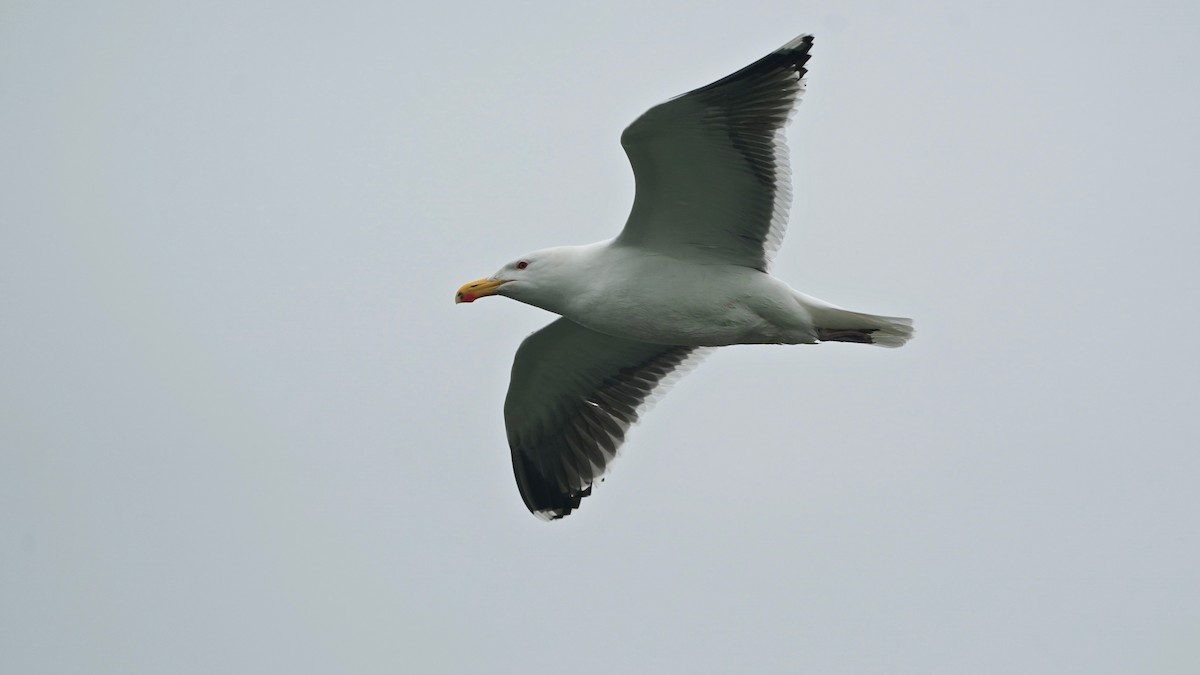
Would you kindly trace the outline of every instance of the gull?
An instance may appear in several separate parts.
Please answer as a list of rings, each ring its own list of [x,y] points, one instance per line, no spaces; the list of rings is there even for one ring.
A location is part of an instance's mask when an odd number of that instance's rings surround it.
[[[543,519],[559,519],[577,509],[613,460],[628,431],[653,399],[711,348],[739,344],[813,344],[830,341],[899,347],[913,336],[911,319],[852,312],[799,292],[769,273],[769,264],[783,240],[791,198],[791,177],[784,131],[803,92],[813,36],[802,35],[734,74],[648,109],[620,137],[635,176],[635,199],[625,226],[616,238],[587,245],[546,248],[510,261],[491,276],[463,285],[454,296],[458,304],[497,294],[556,313],[561,317],[526,338],[516,352],[503,413],[516,481],[527,509]]]

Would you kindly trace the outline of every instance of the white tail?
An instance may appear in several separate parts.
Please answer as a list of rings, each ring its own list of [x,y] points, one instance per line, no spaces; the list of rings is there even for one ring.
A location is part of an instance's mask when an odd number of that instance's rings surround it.
[[[818,309],[810,307],[818,324],[817,336],[820,341],[836,341],[869,344],[890,348],[896,348],[902,346],[914,336],[913,321],[909,318],[874,315],[850,311],[832,307],[823,307]]]

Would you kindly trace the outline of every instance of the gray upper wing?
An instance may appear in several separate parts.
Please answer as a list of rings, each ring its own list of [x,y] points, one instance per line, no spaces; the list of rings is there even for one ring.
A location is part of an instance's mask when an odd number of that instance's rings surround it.
[[[624,131],[621,139],[635,174],[636,192],[634,204],[625,228],[616,240],[619,244],[657,249],[665,252],[766,270],[784,235],[791,199],[791,177],[784,129],[803,92],[812,36],[798,37],[771,54],[725,78],[651,108]]]
[[[581,498],[590,494],[592,483],[604,472],[650,397],[665,390],[671,375],[706,350],[699,348],[651,344],[603,335],[562,317],[526,338],[516,352],[504,412],[515,477],[525,504],[537,516],[548,519],[561,518],[579,506]]]

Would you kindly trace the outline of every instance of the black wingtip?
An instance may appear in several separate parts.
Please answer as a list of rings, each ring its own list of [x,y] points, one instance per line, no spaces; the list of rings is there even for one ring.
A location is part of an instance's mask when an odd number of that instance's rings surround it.
[[[732,74],[687,94],[684,96],[717,90],[727,85],[738,83],[743,86],[749,83],[766,84],[770,83],[770,91],[774,91],[773,86],[779,82],[778,78],[785,73],[787,78],[798,84],[797,92],[802,92],[804,78],[808,72],[806,66],[811,57],[810,50],[813,43],[813,35],[805,34],[797,37],[764,57]]]
[[[535,465],[522,453],[513,452],[514,471],[524,503],[531,513],[543,520],[555,520],[563,518],[579,507],[582,498],[589,496],[592,489],[590,485],[581,490],[564,492],[554,483],[545,479],[537,470]]]
[[[543,520],[550,521],[561,519],[565,517],[580,506],[581,499],[590,495],[593,487],[589,486],[581,491],[559,496],[554,505],[540,508],[536,508],[527,502],[527,506],[534,515]]]
[[[811,57],[810,51],[813,45],[813,36],[809,34],[805,34],[799,36],[778,49],[775,53],[776,54],[785,56],[792,64],[801,79],[806,74],[807,70],[805,66],[807,62]]]
[[[781,53],[796,52],[807,52],[811,47],[814,40],[814,36],[810,34],[803,34],[798,36],[781,47],[776,51]]]

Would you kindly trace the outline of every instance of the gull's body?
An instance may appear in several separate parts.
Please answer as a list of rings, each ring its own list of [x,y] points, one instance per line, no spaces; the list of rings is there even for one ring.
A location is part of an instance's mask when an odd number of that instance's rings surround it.
[[[584,246],[562,247],[528,255],[540,263],[553,256],[563,273],[547,279],[555,292],[544,297],[535,293],[526,293],[522,301],[566,317],[581,325],[608,335],[659,344],[698,347],[712,347],[739,344],[809,344],[819,342],[820,316],[835,321],[847,312],[790,288],[783,280],[758,270],[737,265],[715,264],[700,265],[636,247],[629,247],[610,240]],[[687,293],[661,293],[667,287],[687,289]],[[656,279],[655,286],[647,286],[645,279]]]
[[[795,291],[766,270],[784,235],[791,192],[784,128],[801,94],[812,37],[801,36],[768,56],[726,78],[655,107],[634,122],[621,137],[636,177],[636,195],[631,215],[619,237],[594,244],[544,249],[512,262],[490,277],[462,286],[455,300],[466,303],[487,295],[504,295],[558,314],[563,317],[525,340],[517,353],[504,410],[516,478],[527,507],[540,517],[559,518],[576,508],[609,463],[647,399],[706,348],[737,344],[811,344],[833,340],[898,347],[912,337],[911,320],[848,311]]]

